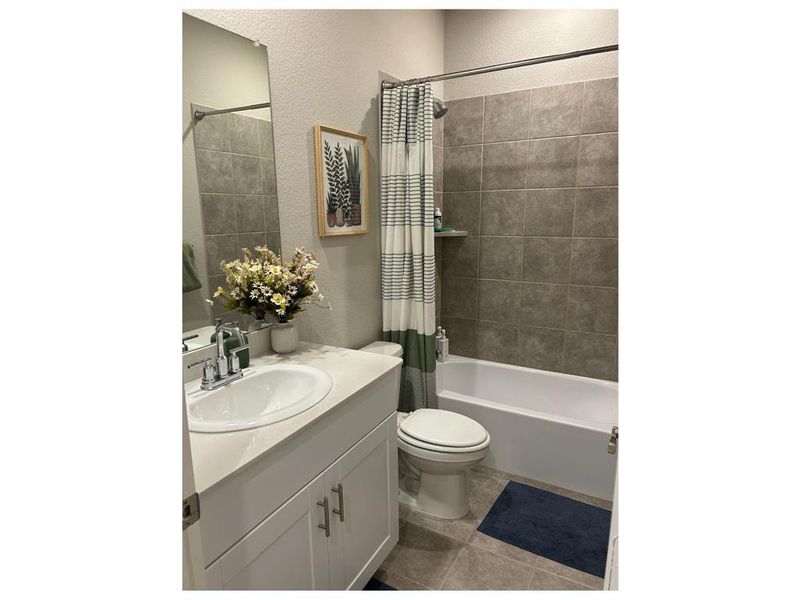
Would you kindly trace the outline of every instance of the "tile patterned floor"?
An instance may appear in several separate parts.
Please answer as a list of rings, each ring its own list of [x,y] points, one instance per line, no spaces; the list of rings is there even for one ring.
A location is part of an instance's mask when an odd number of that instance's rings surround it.
[[[612,508],[609,502],[479,465],[471,473],[469,513],[459,520],[441,520],[418,513],[400,504],[400,541],[375,574],[376,579],[397,590],[602,590],[602,579],[529,552],[478,532],[477,528],[510,479],[608,509]]]

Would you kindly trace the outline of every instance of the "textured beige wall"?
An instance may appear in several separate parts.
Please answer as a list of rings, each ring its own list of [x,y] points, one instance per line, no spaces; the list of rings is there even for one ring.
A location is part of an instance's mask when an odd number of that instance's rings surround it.
[[[461,10],[445,12],[445,71],[447,72],[618,43],[618,12],[614,10]],[[618,76],[617,52],[614,52],[451,80],[443,82],[445,99],[465,98],[551,85]]]
[[[379,70],[404,78],[443,71],[444,25],[442,11],[320,10],[190,10],[190,14],[251,39],[258,38],[268,48],[282,242],[284,255],[301,245],[316,252],[320,261],[319,280],[323,293],[334,304],[334,313],[312,307],[297,319],[301,340],[354,348],[379,338],[381,327],[380,273],[378,113]],[[368,136],[370,231],[367,235],[320,238],[317,233],[313,124],[320,123]]]

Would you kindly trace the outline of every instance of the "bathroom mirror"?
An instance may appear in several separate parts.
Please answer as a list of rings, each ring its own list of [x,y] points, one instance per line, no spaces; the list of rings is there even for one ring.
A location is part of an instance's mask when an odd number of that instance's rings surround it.
[[[271,103],[267,48],[259,43],[185,14],[183,18],[183,74],[182,123],[183,138],[182,243],[183,352],[209,345],[215,318],[239,322],[243,329],[249,325],[248,317],[239,313],[226,312],[219,302],[209,303],[217,287],[225,284],[219,262],[241,257],[242,248],[265,245],[278,254],[281,250],[271,108],[263,105]]]

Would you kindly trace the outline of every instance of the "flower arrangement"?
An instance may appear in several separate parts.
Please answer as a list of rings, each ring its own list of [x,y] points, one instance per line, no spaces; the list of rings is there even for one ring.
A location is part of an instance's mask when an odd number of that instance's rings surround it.
[[[292,262],[284,264],[276,254],[264,246],[255,246],[256,257],[248,248],[243,248],[244,260],[222,261],[221,267],[226,277],[227,289],[219,287],[214,294],[215,298],[219,297],[226,309],[238,311],[262,320],[269,314],[281,323],[287,323],[308,304],[324,300],[312,275],[319,265],[313,252],[306,252],[301,248],[296,249]]]

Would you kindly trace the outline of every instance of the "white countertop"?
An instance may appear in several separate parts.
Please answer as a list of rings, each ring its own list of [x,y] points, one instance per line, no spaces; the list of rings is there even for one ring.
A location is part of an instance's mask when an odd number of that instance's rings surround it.
[[[323,345],[300,343],[296,351],[286,355],[270,354],[250,360],[253,366],[276,364],[302,364],[317,367],[329,373],[334,381],[331,391],[318,403],[307,410],[286,420],[252,429],[225,433],[202,433],[190,432],[190,441],[196,489],[200,494],[220,481],[300,432],[334,408],[383,375],[403,362],[400,358]],[[200,378],[185,384],[186,394],[200,388]]]

